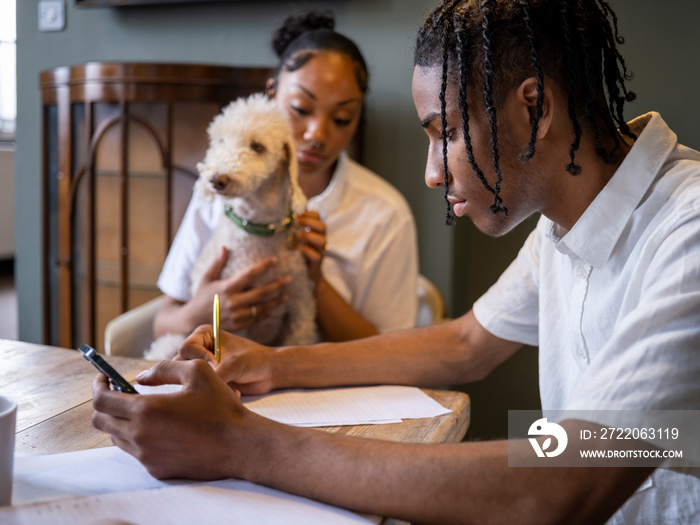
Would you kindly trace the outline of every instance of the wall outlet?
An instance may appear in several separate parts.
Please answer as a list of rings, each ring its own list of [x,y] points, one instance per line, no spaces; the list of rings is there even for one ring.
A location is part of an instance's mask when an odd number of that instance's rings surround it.
[[[40,0],[38,4],[38,27],[40,31],[62,31],[65,27],[65,5],[64,0]]]

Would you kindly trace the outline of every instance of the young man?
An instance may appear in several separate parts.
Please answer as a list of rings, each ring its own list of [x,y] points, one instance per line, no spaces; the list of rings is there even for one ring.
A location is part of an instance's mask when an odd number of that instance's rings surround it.
[[[183,383],[183,392],[169,396],[128,396],[109,391],[103,376],[94,381],[94,426],[113,435],[113,442],[139,459],[155,477],[243,478],[353,509],[420,522],[571,523],[647,523],[692,523],[700,511],[700,483],[696,477],[650,466],[509,468],[509,457],[533,453],[527,441],[503,441],[434,445],[407,445],[361,440],[277,424],[245,410],[230,387],[249,395],[279,388],[391,383],[423,386],[466,383],[482,378],[526,344],[540,346],[540,388],[544,410],[700,410],[700,281],[700,154],[682,147],[657,114],[649,114],[627,125],[622,118],[623,102],[634,97],[625,90],[625,64],[618,52],[615,14],[603,0],[450,0],[427,17],[417,39],[413,92],[419,120],[430,140],[426,177],[429,187],[442,187],[454,214],[469,217],[484,233],[502,235],[534,212],[544,216],[509,269],[469,313],[454,321],[413,331],[392,333],[350,343],[269,349],[224,333],[221,363],[213,362],[211,327],[200,327],[180,351],[181,361],[163,362],[139,378],[143,384]],[[600,430],[600,420],[567,419],[560,423],[570,437]]]

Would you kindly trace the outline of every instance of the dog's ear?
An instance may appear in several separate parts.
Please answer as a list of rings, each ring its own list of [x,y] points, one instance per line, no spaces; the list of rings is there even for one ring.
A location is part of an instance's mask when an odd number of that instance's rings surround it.
[[[285,151],[287,158],[288,170],[290,181],[291,202],[290,205],[293,212],[298,215],[299,215],[305,212],[307,200],[298,182],[298,164],[296,154],[296,148],[293,140],[290,140],[285,143]]]

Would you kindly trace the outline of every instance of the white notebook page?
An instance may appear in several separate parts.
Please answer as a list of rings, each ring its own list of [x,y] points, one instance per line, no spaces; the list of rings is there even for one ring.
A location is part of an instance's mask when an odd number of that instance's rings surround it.
[[[333,426],[367,424],[397,423],[405,419],[424,418],[440,416],[451,412],[421,390],[414,387],[390,385],[377,386],[277,391],[259,396],[243,396],[242,401],[248,409],[270,419],[283,423],[298,426]],[[144,394],[172,392],[182,388],[178,385],[165,385],[161,387],[148,387],[141,385],[136,385],[137,390]]]
[[[97,523],[104,519],[118,519],[133,525],[188,524],[298,524],[365,524],[369,522],[354,513],[308,499],[240,480],[224,480],[206,483],[184,480],[161,481],[153,478],[136,459],[114,446],[62,454],[23,456],[15,457],[13,507],[0,507],[0,521],[3,525],[26,524],[76,525]]]

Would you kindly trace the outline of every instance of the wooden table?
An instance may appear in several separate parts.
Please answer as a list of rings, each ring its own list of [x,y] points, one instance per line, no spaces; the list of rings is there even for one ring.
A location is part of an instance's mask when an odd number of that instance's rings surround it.
[[[109,436],[94,429],[91,424],[92,404],[91,384],[97,372],[77,351],[0,339],[0,393],[16,401],[18,405],[16,432],[16,453],[60,453],[108,446],[112,445]],[[456,442],[461,440],[466,433],[470,421],[469,397],[462,392],[425,389],[426,393],[451,410],[449,414],[433,418],[407,420],[401,423],[380,425],[363,425],[321,428],[326,431],[364,437],[402,442],[425,443]],[[140,371],[154,364],[143,359],[109,356],[109,363],[131,382]]]

